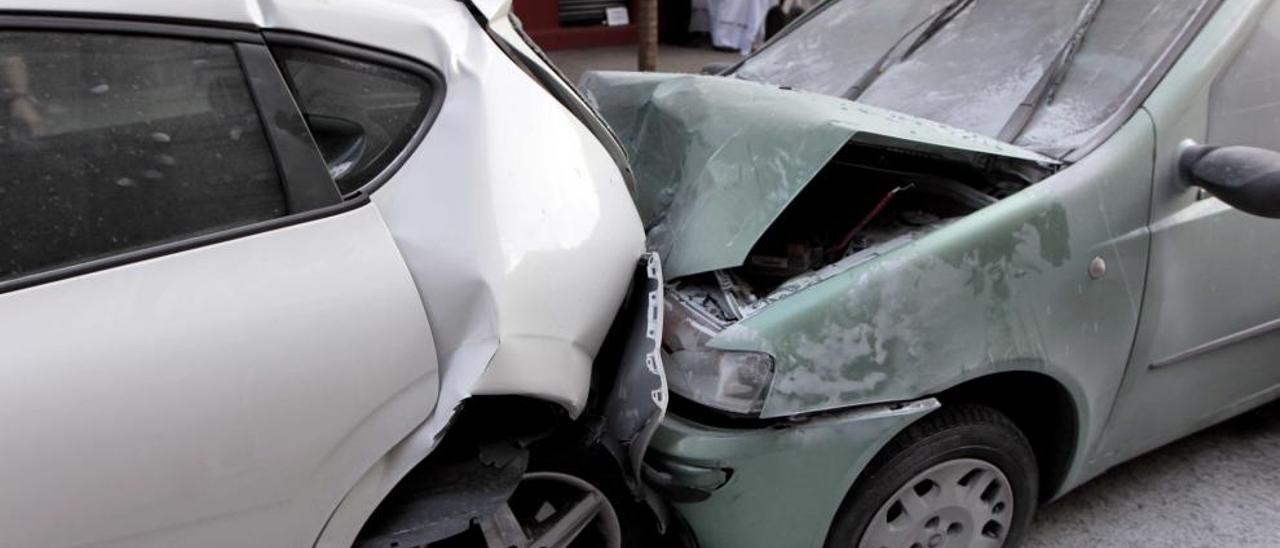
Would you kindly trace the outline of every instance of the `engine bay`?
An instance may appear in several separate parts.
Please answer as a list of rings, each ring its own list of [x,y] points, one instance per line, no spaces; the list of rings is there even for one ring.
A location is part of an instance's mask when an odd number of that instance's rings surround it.
[[[840,151],[795,198],[754,245],[745,263],[739,267],[685,277],[672,283],[673,294],[725,324],[732,323],[773,302],[907,244],[972,213],[997,202],[1044,178],[1050,172],[993,158],[983,166],[935,158],[910,150],[851,144]]]

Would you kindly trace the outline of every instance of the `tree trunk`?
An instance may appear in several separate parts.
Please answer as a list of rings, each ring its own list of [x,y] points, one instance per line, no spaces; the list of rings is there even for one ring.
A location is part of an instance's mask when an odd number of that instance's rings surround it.
[[[658,46],[658,0],[635,0],[635,5],[637,9],[637,22],[639,37],[638,70],[643,71],[653,71],[657,69]]]

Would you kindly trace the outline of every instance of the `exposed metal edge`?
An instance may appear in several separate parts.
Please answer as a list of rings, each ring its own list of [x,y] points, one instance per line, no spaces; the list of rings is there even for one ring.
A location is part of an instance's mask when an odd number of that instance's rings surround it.
[[[1278,318],[1219,338],[1202,344],[1149,364],[1148,368],[1153,370],[1169,366],[1237,343],[1275,331],[1280,329],[1280,318]]]
[[[846,410],[838,415],[843,420],[870,420],[926,413],[941,408],[941,403],[933,397],[911,401],[873,405]]]
[[[790,423],[796,425],[816,424],[828,422],[847,422],[877,420],[889,418],[925,414],[940,408],[942,403],[935,397],[926,397],[921,399],[852,406],[775,418],[776,424],[786,424]]]

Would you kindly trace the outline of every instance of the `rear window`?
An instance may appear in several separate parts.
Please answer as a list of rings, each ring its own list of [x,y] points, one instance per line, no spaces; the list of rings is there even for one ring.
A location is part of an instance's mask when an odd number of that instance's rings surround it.
[[[432,82],[418,74],[362,60],[297,47],[272,47],[289,81],[331,175],[344,194],[354,192],[383,174],[408,147],[428,114],[437,90]]]

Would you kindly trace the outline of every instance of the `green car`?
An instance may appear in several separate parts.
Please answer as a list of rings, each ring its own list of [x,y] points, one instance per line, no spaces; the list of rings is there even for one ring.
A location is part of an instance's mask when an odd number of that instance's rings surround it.
[[[1127,459],[1276,398],[1280,383],[1280,219],[1280,177],[1280,97],[1280,2],[1263,0],[829,0],[746,60],[716,76],[594,73],[582,87],[628,149],[637,180],[637,202],[666,274],[663,355],[672,401],[645,459],[644,480],[668,498],[703,548],[1016,546],[1026,536],[1035,508]]]

